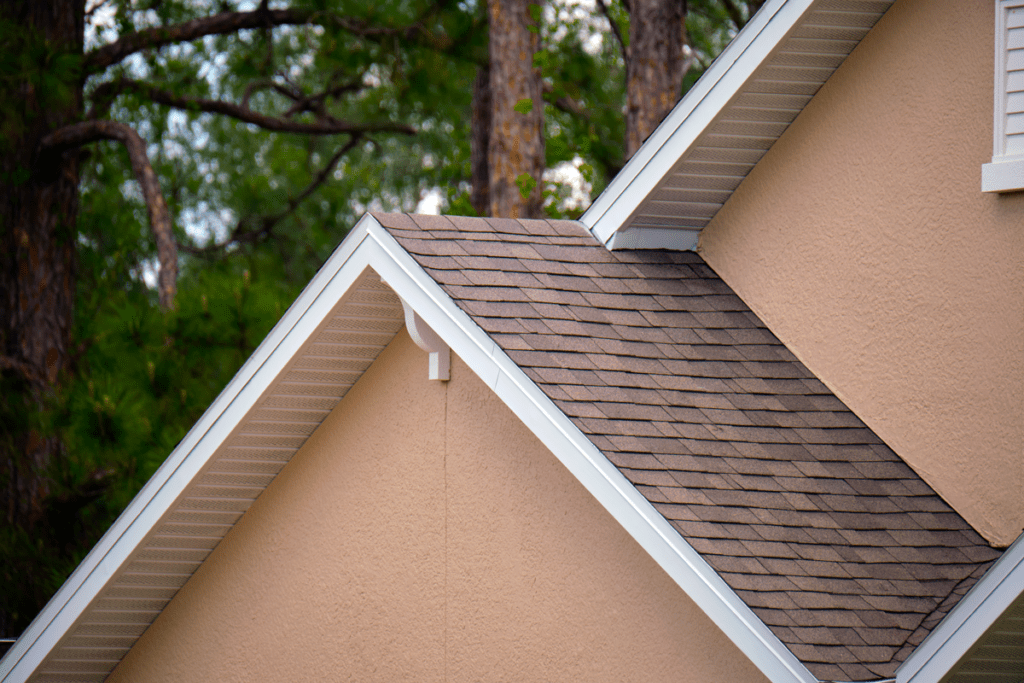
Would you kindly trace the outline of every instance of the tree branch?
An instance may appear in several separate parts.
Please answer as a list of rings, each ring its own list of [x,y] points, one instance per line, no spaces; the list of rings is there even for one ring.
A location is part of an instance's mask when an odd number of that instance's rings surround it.
[[[41,386],[49,384],[45,376],[29,364],[7,356],[0,356],[0,371],[5,370],[13,370],[18,372],[29,382]]]
[[[146,83],[126,79],[114,82],[112,88],[123,90],[130,90],[140,93],[159,104],[187,111],[198,111],[225,115],[243,122],[254,124],[266,130],[314,135],[359,134],[371,132],[395,132],[412,135],[417,133],[416,129],[408,125],[390,122],[372,123],[354,123],[339,120],[329,116],[322,116],[318,121],[307,123],[262,114],[254,111],[245,106],[219,100],[212,100],[178,95]],[[100,86],[94,96],[99,95],[101,90],[104,97],[109,97],[109,93]]]
[[[590,120],[590,113],[585,109],[578,102],[567,95],[563,95],[559,97],[553,97],[550,101],[556,108],[569,114],[577,116],[586,120]],[[546,81],[542,83],[542,91],[544,95],[550,96],[554,96],[554,87]]]
[[[182,245],[182,250],[193,255],[203,256],[222,251],[231,244],[237,242],[253,242],[262,237],[268,235],[275,225],[295,211],[301,203],[317,190],[328,178],[340,159],[357,145],[362,138],[362,134],[355,134],[347,143],[337,150],[308,186],[296,197],[289,199],[287,208],[282,212],[259,219],[259,227],[252,230],[244,230],[244,226],[251,221],[252,217],[240,219],[230,235],[224,242],[203,247],[193,247],[189,245]]]
[[[448,36],[434,33],[419,22],[403,27],[375,27],[364,21],[338,16],[332,13],[296,8],[269,10],[262,6],[252,12],[224,12],[174,25],[151,28],[127,35],[114,42],[86,53],[83,66],[85,75],[95,73],[120,62],[130,55],[144,50],[160,48],[169,44],[192,41],[206,36],[231,34],[244,29],[272,28],[276,26],[314,24],[339,27],[355,35],[368,38],[396,36],[442,51],[453,47],[453,41]]]
[[[597,4],[601,11],[608,21],[620,47],[624,60],[628,60],[627,48],[619,27],[617,23],[611,15],[605,0],[596,0]],[[629,6],[624,2],[625,7],[629,10]]]
[[[340,85],[329,86],[322,92],[312,95],[306,95],[299,92],[292,98],[294,103],[284,114],[284,118],[289,119],[296,114],[311,112],[319,116],[327,116],[323,103],[328,99],[338,99],[341,95],[351,92],[357,92],[365,88],[360,78]]]
[[[273,89],[292,99],[292,94],[271,79],[258,79],[247,84],[244,90],[241,103],[241,107],[248,107],[249,101],[253,93],[259,90]]]
[[[745,22],[739,7],[733,0],[723,0],[723,4],[727,14],[738,30],[743,28]]]
[[[134,129],[122,123],[106,120],[94,120],[73,124],[57,129],[42,139],[40,143],[40,155],[59,155],[71,149],[100,140],[113,140],[122,143],[128,152],[134,174],[142,190],[149,216],[150,226],[157,244],[159,268],[158,287],[160,305],[167,310],[173,308],[176,291],[177,265],[177,246],[173,233],[171,220],[158,180],[147,155],[145,142]]]

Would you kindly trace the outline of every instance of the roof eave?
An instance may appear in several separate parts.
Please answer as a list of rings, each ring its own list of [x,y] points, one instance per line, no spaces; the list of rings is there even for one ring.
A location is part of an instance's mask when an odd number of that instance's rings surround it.
[[[142,546],[147,535],[176,504],[194,479],[200,474],[211,456],[249,412],[266,389],[270,386],[301,344],[302,329],[310,309],[326,306],[337,290],[351,284],[337,278],[365,236],[366,221],[360,221],[346,240],[338,248],[213,403],[182,440],[68,579],[0,661],[0,682],[28,680],[62,638],[72,632],[82,614]],[[350,267],[353,279],[362,271]]]
[[[620,227],[629,224],[648,195],[728,103],[739,94],[743,87],[810,10],[816,0],[769,0],[719,56],[712,65],[662,122],[580,219],[598,240],[610,247],[609,243]]]
[[[278,379],[300,348],[367,268],[371,268],[492,389],[733,642],[774,683],[818,683],[816,679],[695,550],[497,344],[467,315],[372,216],[366,214],[233,380],[0,663],[0,681],[26,681],[66,636],[119,572],[127,566],[151,533],[202,473],[207,461],[256,407],[259,400]]]
[[[896,683],[920,683],[940,680],[954,668],[995,622],[1024,592],[1024,533],[1022,533],[901,665],[896,672]]]
[[[368,233],[389,258],[371,261],[378,273],[498,396],[590,492],[763,673],[773,682],[814,683],[818,681],[708,564],[527,375],[441,288],[376,220]]]

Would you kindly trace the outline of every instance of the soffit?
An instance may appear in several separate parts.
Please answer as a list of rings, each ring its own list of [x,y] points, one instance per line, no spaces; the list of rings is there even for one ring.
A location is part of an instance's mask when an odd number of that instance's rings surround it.
[[[949,676],[943,679],[943,683],[1020,683],[1024,678],[1024,595],[1020,595],[1011,605],[992,625]]]
[[[377,216],[405,250],[387,276],[393,288],[405,276],[427,280],[440,298],[462,309],[481,353],[497,344],[503,358],[536,383],[522,390],[540,392],[614,463],[631,495],[644,497],[680,535],[699,549],[723,588],[749,601],[754,613],[822,679],[859,679],[899,660],[955,604],[995,555],[973,531],[809,373],[695,254],[607,252],[578,222]],[[232,425],[182,491],[105,585],[80,612],[69,609],[75,623],[51,646],[35,680],[102,680],[180,587],[403,324],[402,304],[355,250],[366,230],[347,240],[279,324],[266,343],[273,351],[258,350],[209,412]],[[253,383],[266,370],[271,378],[232,416],[232,385]],[[757,521],[714,517],[744,512],[769,515]],[[353,267],[341,272],[330,263],[351,258]],[[172,469],[186,467],[175,452],[167,461]],[[668,412],[664,420],[641,413],[654,408]],[[470,359],[479,354],[463,344],[457,351]],[[193,449],[191,433],[179,448]],[[804,623],[779,623],[797,616]]]
[[[373,271],[367,269],[275,381],[212,456],[202,473],[194,479],[171,510],[156,523],[128,562],[83,613],[61,641],[53,648],[31,681],[103,681],[228,532],[323,421],[404,324],[402,302]]]
[[[757,163],[891,5],[893,0],[791,0],[766,4],[669,115],[647,142],[648,150],[641,149],[581,219],[610,248],[694,248],[698,232],[707,225]]]

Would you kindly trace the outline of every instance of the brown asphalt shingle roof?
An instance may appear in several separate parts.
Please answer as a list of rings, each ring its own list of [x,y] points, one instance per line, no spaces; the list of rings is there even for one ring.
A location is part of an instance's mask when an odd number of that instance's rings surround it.
[[[373,214],[380,223],[647,498],[818,679],[857,681],[888,677],[999,555],[907,465],[801,364],[695,252],[608,251],[577,222]]]

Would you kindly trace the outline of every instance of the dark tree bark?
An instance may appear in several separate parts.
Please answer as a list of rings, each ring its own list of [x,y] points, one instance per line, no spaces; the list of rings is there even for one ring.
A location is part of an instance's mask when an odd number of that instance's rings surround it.
[[[478,67],[473,91],[471,125],[471,205],[479,216],[490,215],[490,192],[489,143],[491,132],[491,110],[490,69],[487,65]]]
[[[412,126],[391,122],[359,123],[344,121],[328,116],[317,116],[317,120],[309,123],[291,120],[287,117],[270,116],[251,110],[247,106],[225,101],[177,95],[154,85],[126,79],[114,82],[108,87],[100,86],[97,91],[103,99],[118,92],[129,91],[141,93],[153,102],[184,111],[197,111],[218,114],[256,125],[266,130],[278,132],[287,132],[319,136],[327,136],[343,134],[359,134],[373,132],[397,132],[413,136],[417,131]]]
[[[38,154],[40,141],[49,133],[78,119],[82,106],[81,79],[72,78],[69,92],[61,94],[41,92],[31,69],[3,95],[15,101],[19,120],[9,121],[0,144],[4,148],[0,158],[0,348],[3,358],[0,368],[0,401],[7,416],[29,414],[30,408],[41,405],[54,388],[68,360],[76,277],[76,222],[78,210],[78,150],[43,158]],[[0,424],[0,509],[6,522],[30,529],[41,517],[49,487],[47,472],[52,461],[60,455],[61,445],[57,438],[45,436],[30,424]],[[0,17],[9,41],[32,41],[45,58],[82,53],[85,0],[5,0],[0,3]],[[47,64],[37,64],[32,68],[45,69]]]
[[[489,51],[490,56],[491,132],[488,148],[490,175],[490,215],[499,217],[526,218],[540,217],[542,213],[541,185],[544,161],[542,80],[538,69],[533,67],[533,58],[538,48],[539,36],[529,12],[531,4],[528,0],[491,0],[488,4],[490,32]]]
[[[688,40],[685,23],[687,10],[686,0],[634,0],[631,4],[629,47],[626,62],[627,77],[626,158],[630,158],[677,102],[681,94],[682,81],[689,66],[685,50]]]
[[[114,140],[122,143],[128,152],[132,169],[141,188],[147,207],[151,228],[157,244],[159,269],[158,288],[160,305],[165,309],[173,308],[175,299],[178,268],[177,257],[177,245],[173,233],[173,224],[156,175],[149,160],[144,141],[134,129],[120,122],[101,120],[93,120],[68,125],[49,134],[40,141],[39,161],[45,164],[82,145],[101,140]]]

